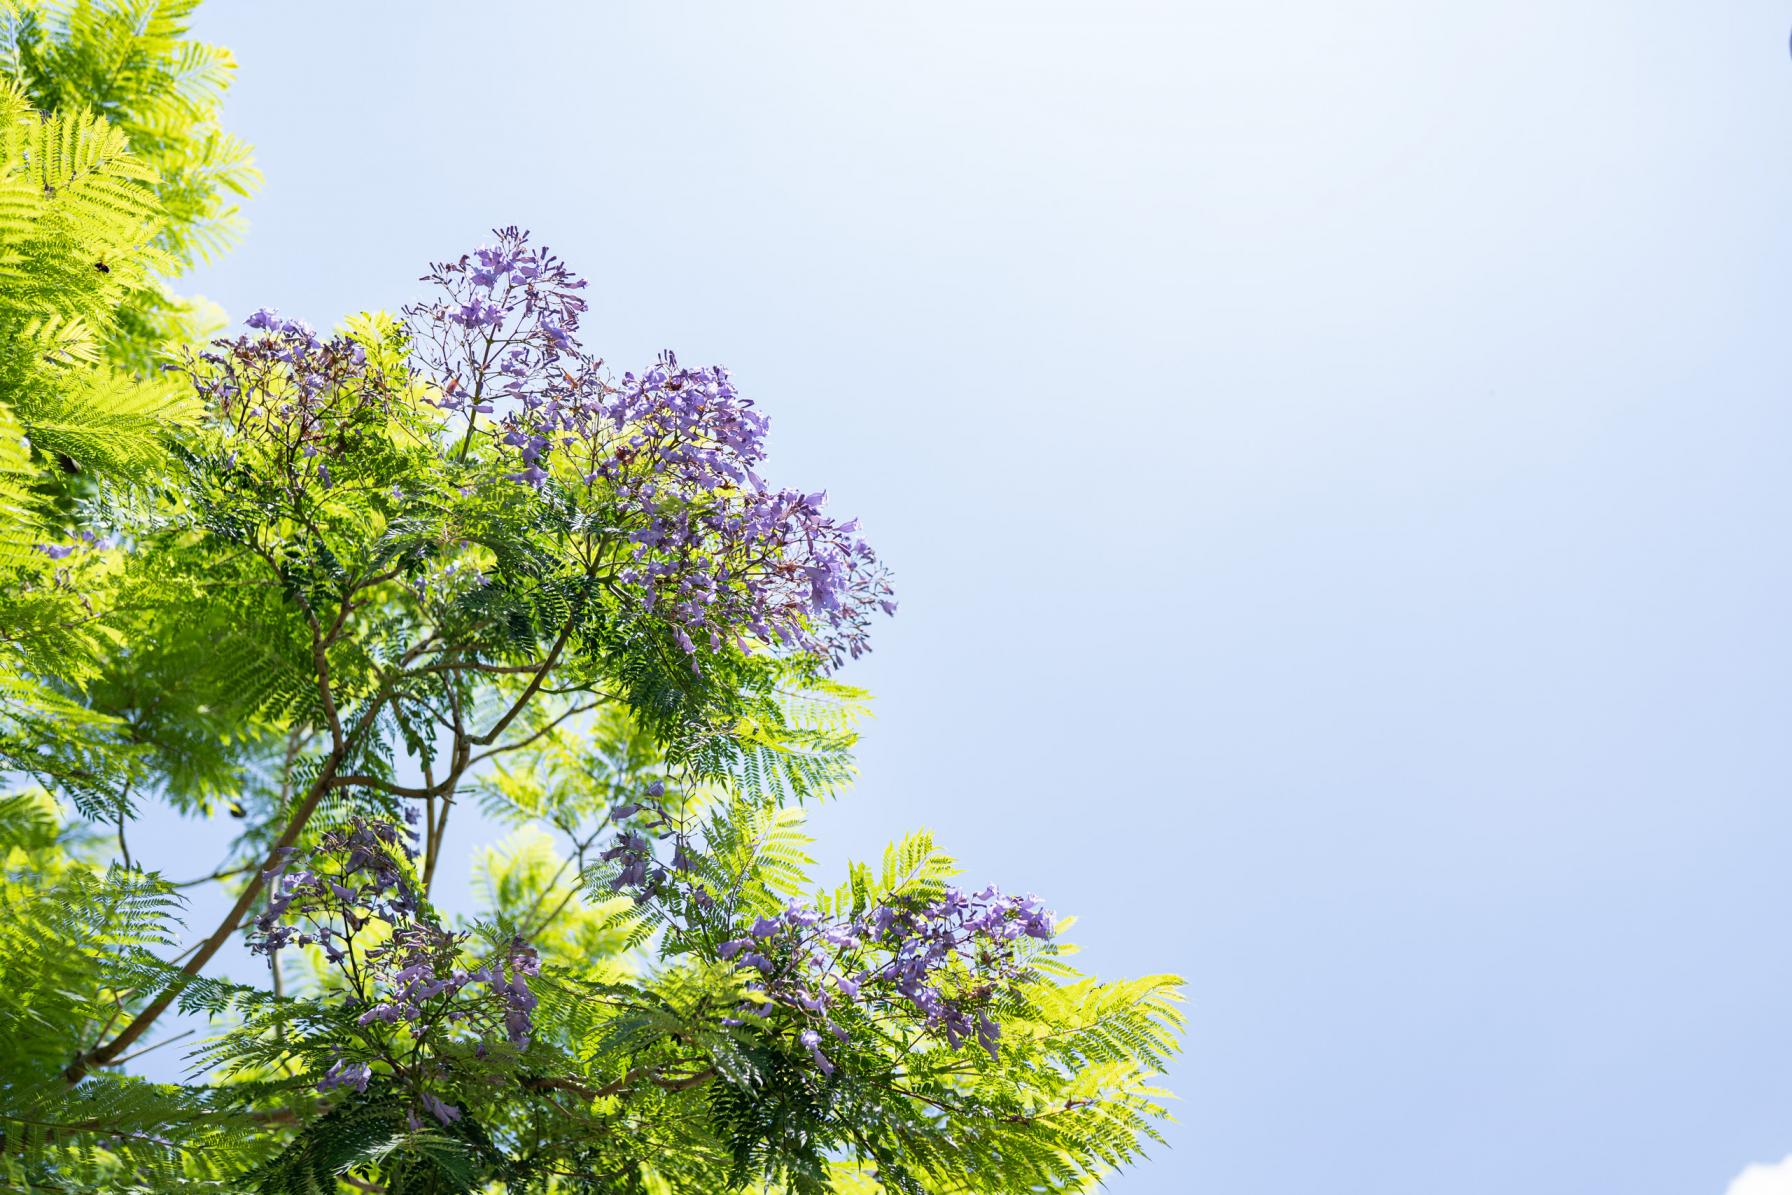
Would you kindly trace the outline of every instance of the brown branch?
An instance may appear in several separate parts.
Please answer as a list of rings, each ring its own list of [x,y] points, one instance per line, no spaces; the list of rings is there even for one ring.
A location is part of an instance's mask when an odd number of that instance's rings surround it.
[[[177,882],[171,882],[169,886],[175,889],[193,887],[237,875],[249,870],[255,865],[251,864],[244,864],[240,866],[219,870],[207,875],[190,880]]]
[[[535,672],[543,665],[539,661],[521,665],[504,665],[490,664],[474,660],[450,660],[410,670],[415,674],[426,674],[468,671],[496,675],[522,674]]]
[[[597,708],[601,702],[595,701],[570,708],[536,731],[522,738],[494,747],[471,758],[470,763],[478,763],[497,755],[525,747],[546,735],[570,718]],[[608,694],[599,694],[605,698],[613,700]]]
[[[58,1140],[70,1135],[96,1133],[167,1145],[166,1139],[146,1131],[122,1129],[115,1120],[94,1119],[68,1122],[38,1120],[9,1114],[6,1119],[10,1123],[44,1131],[36,1137],[39,1141]],[[211,1111],[177,1114],[162,1122],[167,1125],[202,1123],[212,1120],[232,1121],[247,1120],[260,1125],[281,1126],[296,1124],[299,1117],[294,1110],[283,1108],[264,1111]],[[8,1141],[5,1134],[0,1133],[0,1156],[8,1153]]]
[[[451,765],[453,770],[439,782],[431,783],[427,774],[423,787],[402,785],[366,773],[354,773],[337,776],[332,782],[332,788],[359,787],[373,788],[389,796],[427,801],[451,795],[461,776],[468,767],[499,755],[523,748],[545,736],[568,719],[597,708],[600,702],[591,702],[570,708],[536,731],[521,738],[496,746]],[[457,751],[462,746],[462,740],[457,739]]]
[[[520,1080],[520,1085],[529,1090],[563,1090],[592,1100],[617,1094],[638,1081],[646,1080],[665,1090],[682,1091],[699,1085],[714,1077],[716,1073],[713,1067],[706,1067],[694,1073],[669,1077],[655,1073],[650,1067],[632,1068],[618,1079],[595,1088],[576,1080],[565,1078],[531,1077]]]
[[[427,849],[432,850],[436,835],[436,804],[433,796],[424,799],[424,842]],[[434,785],[433,769],[427,756],[421,756],[420,762],[426,789]],[[426,882],[424,894],[428,895],[428,887]]]
[[[63,1073],[69,1084],[78,1083],[92,1068],[109,1064],[135,1041],[168,1009],[187,982],[196,976],[229,939],[265,885],[267,876],[278,867],[288,848],[292,848],[326,793],[347,749],[347,741],[337,740],[312,786],[263,862],[213,933],[199,947],[177,977],[113,1039],[77,1055]],[[370,727],[387,698],[382,694],[367,710],[350,732],[349,739],[356,739]]]
[[[560,630],[551,649],[528,684],[510,708],[485,733],[472,737],[471,742],[479,746],[490,746],[523,710],[539,690],[558,662],[569,640],[574,626],[583,610],[584,600],[582,595],[575,602]],[[596,560],[586,568],[585,577],[588,582],[595,574]]]
[[[458,778],[458,773],[452,772],[440,782],[420,787],[399,785],[369,774],[354,773],[337,776],[331,782],[330,788],[364,787],[375,789],[390,796],[425,800],[443,796],[453,787]]]
[[[111,1066],[121,1066],[152,1051],[195,1034],[196,1029],[189,1029],[144,1048],[116,1058],[106,1065]]]
[[[451,772],[441,805],[436,815],[432,833],[427,843],[423,884],[426,895],[430,892],[440,855],[448,816],[452,805],[454,788],[466,767],[470,748],[468,744],[458,691],[449,688],[449,700],[452,716],[453,747],[451,753]]]

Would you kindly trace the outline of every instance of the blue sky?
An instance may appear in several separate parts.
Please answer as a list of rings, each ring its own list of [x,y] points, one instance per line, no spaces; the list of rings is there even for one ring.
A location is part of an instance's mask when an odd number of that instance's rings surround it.
[[[835,511],[859,514],[897,572],[904,608],[851,677],[880,695],[857,791],[813,818],[830,868],[918,824],[934,828],[974,878],[1037,891],[1078,921],[1085,962],[1104,975],[1175,969],[1190,978],[1191,1024],[1170,1151],[1109,1185],[1116,1193],[1719,1193],[1743,1167],[1792,1152],[1788,633],[1787,314],[1792,287],[1792,69],[1783,4],[1263,0],[1102,3],[309,5],[303,10],[213,1],[198,29],[239,54],[231,126],[256,144],[268,182],[241,250],[191,283],[239,316],[265,303],[321,324],[413,296],[424,263],[472,247],[494,223],[522,223],[594,279],[589,340],[625,368],[663,348],[726,365],[772,417],[775,478],[832,492]],[[144,845],[178,872],[201,830]]]

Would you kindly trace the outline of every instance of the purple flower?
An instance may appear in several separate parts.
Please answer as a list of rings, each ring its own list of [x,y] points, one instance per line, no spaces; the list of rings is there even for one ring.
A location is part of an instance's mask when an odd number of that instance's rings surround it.
[[[831,1075],[835,1069],[834,1065],[820,1049],[820,1036],[815,1030],[804,1030],[800,1035],[799,1041],[809,1052],[813,1060],[825,1075]]]
[[[371,1076],[370,1068],[366,1063],[358,1062],[350,1063],[339,1058],[316,1085],[316,1090],[321,1093],[343,1086],[353,1087],[357,1092],[365,1092]]]
[[[979,1013],[977,1019],[976,1034],[979,1042],[994,1060],[998,1055],[998,1044],[1000,1036],[1000,1026],[983,1013]]]
[[[665,620],[681,652],[780,649],[809,653],[838,664],[867,650],[870,616],[895,609],[887,575],[859,534],[858,522],[826,517],[826,491],[772,490],[759,475],[768,423],[720,366],[690,367],[665,352],[646,370],[616,378],[578,345],[586,283],[515,227],[496,230],[494,243],[431,270],[436,296],[404,309],[417,372],[438,382],[440,408],[468,421],[465,439],[478,441],[511,482],[541,489],[553,473],[551,458],[564,457],[581,486],[636,547],[621,582],[634,589],[642,608]],[[472,393],[486,399],[467,411]]]
[[[461,1119],[461,1112],[458,1107],[445,1103],[433,1095],[427,1092],[421,1094],[421,1100],[425,1108],[443,1125],[449,1125]]]
[[[474,967],[462,963],[470,936],[438,925],[409,881],[410,836],[395,823],[360,818],[323,834],[308,869],[274,876],[268,910],[256,919],[251,948],[265,954],[292,942],[321,944],[332,966],[343,966],[355,957],[354,984],[361,1000],[355,1023],[363,1027],[404,1024],[419,1043],[471,1035],[477,1050],[501,1032],[517,1049],[528,1049],[538,998],[527,982],[540,971],[540,956],[525,940],[514,938],[492,959]],[[363,1064],[339,1063],[324,1076],[320,1091],[348,1084],[364,1089],[369,1073]],[[356,934],[375,922],[385,925],[384,940],[351,954]],[[459,1115],[458,1109],[445,1104],[430,1111],[446,1124]],[[298,934],[287,918],[309,926]]]
[[[799,904],[793,903],[787,907],[782,916],[782,920],[787,924],[795,927],[806,928],[816,925],[820,919],[820,914],[814,910]]]
[[[936,898],[923,904],[912,899],[876,904],[856,919],[823,916],[819,910],[793,901],[777,918],[759,917],[749,936],[723,943],[720,956],[762,973],[750,986],[763,992],[769,1007],[782,1007],[807,1016],[826,1015],[835,1000],[888,1010],[904,1008],[942,1036],[953,1050],[974,1042],[994,1057],[1001,1029],[990,1013],[992,999],[1003,983],[1026,975],[1033,953],[1024,940],[1052,936],[1054,917],[1036,897],[1011,897],[992,886],[972,895],[956,887],[945,887]],[[733,1011],[736,1017],[765,1014],[744,1002]],[[845,1031],[828,1018],[823,1022],[844,1039]],[[765,945],[744,954],[756,941]]]

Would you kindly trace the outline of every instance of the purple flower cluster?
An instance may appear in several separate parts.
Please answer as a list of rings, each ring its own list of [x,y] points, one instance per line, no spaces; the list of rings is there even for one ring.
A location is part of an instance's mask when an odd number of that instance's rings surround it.
[[[393,1075],[419,1081],[432,1073],[424,1048],[455,1038],[476,1038],[480,1050],[500,1033],[517,1050],[529,1047],[537,998],[527,981],[539,973],[538,952],[518,937],[487,961],[467,966],[467,936],[435,924],[410,878],[411,849],[398,827],[387,821],[358,819],[323,836],[308,868],[287,871],[292,852],[269,877],[269,905],[257,920],[249,947],[270,956],[287,945],[318,945],[345,983],[357,1027],[367,1032],[363,1053],[384,1061]],[[368,1057],[339,1056],[317,1085],[319,1092],[345,1086],[363,1092],[374,1073]],[[445,1123],[459,1116],[455,1108],[423,1093],[422,1102]],[[356,937],[376,922],[385,925],[384,939],[356,948]],[[399,1033],[416,1046],[399,1053],[381,1047]]]
[[[365,954],[377,993],[357,1019],[357,1024],[420,1022],[435,1014],[448,1025],[475,1024],[480,1020],[480,1008],[440,1007],[438,1002],[451,999],[473,984],[485,985],[495,998],[508,1041],[519,1048],[527,1048],[532,1030],[532,1012],[538,1002],[526,981],[539,973],[539,959],[533,948],[517,939],[502,958],[468,970],[458,965],[466,938],[422,921],[395,927],[388,943],[367,948]]]
[[[407,924],[419,917],[420,899],[401,861],[408,861],[410,848],[399,828],[387,821],[356,819],[345,828],[327,831],[314,854],[315,869],[287,870],[295,848],[283,848],[281,865],[265,876],[269,894],[268,905],[257,919],[250,946],[255,953],[271,953],[290,945],[320,945],[331,963],[342,963],[348,938],[375,919],[394,925]],[[311,926],[303,930],[285,922],[288,917],[304,918]]]
[[[264,308],[245,321],[255,333],[217,340],[186,367],[197,393],[208,402],[230,438],[249,442],[271,453],[287,477],[300,483],[314,479],[327,489],[333,481],[328,463],[347,452],[349,427],[369,415],[385,413],[391,399],[389,384],[377,369],[370,368],[363,348],[345,336],[322,340],[304,320],[284,319]]]
[[[119,537],[116,533],[100,536],[90,530],[82,530],[76,536],[76,542],[65,544],[37,543],[33,545],[34,549],[53,560],[63,560],[84,548],[109,549],[119,544]]]
[[[775,1003],[813,1017],[843,1041],[848,1034],[827,1015],[837,1001],[906,1006],[956,1048],[972,1037],[994,1058],[1001,1028],[989,1015],[990,1001],[1004,983],[1023,973],[1029,961],[1028,941],[1051,939],[1055,919],[1036,898],[1005,895],[992,886],[972,895],[949,886],[936,901],[878,903],[855,918],[829,918],[810,906],[794,902],[776,916],[759,918],[746,935],[721,943],[720,956],[759,973],[749,987]],[[825,1073],[833,1069],[812,1029],[801,1040]],[[747,1003],[731,1021],[738,1024],[745,1015],[766,1016],[765,1004]]]
[[[676,468],[663,468],[657,461],[631,475],[618,467],[614,494],[621,512],[633,524],[631,557],[619,580],[637,590],[645,607],[663,611],[681,648],[690,654],[701,641],[714,651],[731,638],[742,651],[750,650],[743,635],[826,655],[836,666],[867,651],[870,622],[877,609],[893,615],[896,605],[886,571],[859,532],[858,520],[836,521],[824,513],[827,494],[768,489],[751,471],[746,487],[690,475],[712,466],[689,457]],[[731,391],[724,372],[699,370],[690,387]],[[638,432],[646,445],[672,440]],[[669,354],[655,375],[677,367]]]
[[[828,915],[809,905],[793,901],[775,915],[760,916],[744,934],[721,941],[715,953],[741,970],[755,972],[746,988],[755,995],[725,1021],[737,1026],[783,1006],[809,1023],[800,1040],[825,1074],[835,1067],[822,1048],[818,1028],[847,1041],[848,1031],[829,1014],[843,1001],[865,1008],[902,1008],[942,1035],[954,1050],[972,1037],[994,1057],[1001,1029],[989,1013],[1002,986],[1027,974],[1038,944],[1054,937],[1055,917],[1037,897],[1007,895],[992,885],[972,894],[948,885],[933,899],[897,896],[871,905],[854,916]],[[709,869],[681,825],[656,803],[665,786],[649,785],[647,799],[617,805],[610,814],[622,826],[601,859],[616,870],[608,883],[613,890],[632,891],[638,902],[655,902],[687,929],[712,925],[725,907],[698,877]],[[670,861],[660,859],[660,843],[672,843]],[[707,928],[696,936],[714,941]]]
[[[864,652],[871,615],[896,608],[887,576],[853,520],[839,522],[823,514],[826,494],[772,489],[755,472],[763,460],[767,423],[720,367],[686,368],[669,352],[642,374],[625,373],[619,382],[577,344],[585,283],[550,254],[529,246],[526,232],[499,229],[496,244],[431,270],[440,297],[404,309],[420,369],[440,385],[439,406],[467,421],[458,442],[463,456],[476,437],[512,468],[507,479],[538,488],[555,478],[570,492],[581,492],[605,526],[616,526],[629,539],[628,560],[612,577],[668,622],[685,653],[733,642],[746,651],[746,636],[826,655],[836,663]]]
[[[703,885],[679,882],[679,874],[688,870],[690,861],[686,851],[686,839],[666,809],[659,803],[665,792],[665,784],[659,780],[646,785],[645,798],[613,806],[609,817],[619,825],[633,821],[617,833],[611,844],[600,856],[601,861],[612,864],[618,869],[608,883],[612,891],[633,890],[638,900],[645,900],[669,887],[676,887],[682,896],[706,910],[714,905],[713,899]],[[669,867],[658,858],[655,841],[668,839],[674,844]]]
[[[513,482],[541,489],[551,481],[583,507],[579,519],[624,542],[603,577],[662,618],[685,654],[758,641],[840,662],[865,652],[874,613],[895,613],[889,577],[854,521],[825,515],[826,493],[772,488],[760,477],[767,423],[721,367],[688,368],[668,352],[646,371],[615,378],[577,342],[587,283],[515,227],[497,230],[495,243],[431,269],[436,298],[404,308],[415,368],[439,388],[434,403],[449,415],[446,452],[463,463],[476,445]],[[321,339],[306,323],[262,310],[247,321],[253,333],[215,343],[187,367],[197,391],[209,402],[228,435],[268,453],[289,484],[332,486],[357,422],[390,409],[391,384],[349,337]]]
[[[497,242],[449,263],[437,263],[422,280],[436,285],[439,298],[405,307],[403,311],[420,367],[442,388],[436,404],[447,411],[467,416],[469,435],[481,414],[494,415],[498,401],[508,400],[507,422],[522,410],[535,410],[561,396],[566,364],[582,365],[574,339],[586,302],[578,293],[588,285],[548,251],[529,246],[527,233],[512,227],[496,231]],[[546,477],[537,467],[545,442],[516,444],[525,463],[514,480],[538,483]]]
[[[316,1085],[316,1090],[321,1094],[340,1087],[351,1087],[358,1092],[365,1092],[372,1075],[371,1067],[366,1062],[351,1062],[339,1058],[330,1067],[323,1078]]]

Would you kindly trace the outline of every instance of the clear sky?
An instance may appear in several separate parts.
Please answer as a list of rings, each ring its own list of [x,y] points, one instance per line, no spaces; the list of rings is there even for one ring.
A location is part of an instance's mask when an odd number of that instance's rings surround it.
[[[774,479],[829,491],[896,567],[904,609],[850,677],[880,694],[856,792],[814,817],[829,868],[917,824],[934,828],[976,880],[1035,890],[1080,919],[1075,936],[1100,974],[1174,969],[1189,977],[1192,1019],[1171,1150],[1110,1185],[1119,1194],[1720,1195],[1745,1166],[1792,1153],[1792,734],[1787,373],[1792,352],[1792,12],[1766,0],[1297,0],[900,3],[211,4],[198,32],[235,48],[243,68],[229,123],[256,145],[268,182],[245,246],[192,284],[240,316],[265,303],[319,323],[410,298],[426,261],[470,249],[494,223],[522,223],[595,280],[588,341],[625,368],[663,348],[726,365],[772,417]],[[144,846],[179,872],[191,835]]]

